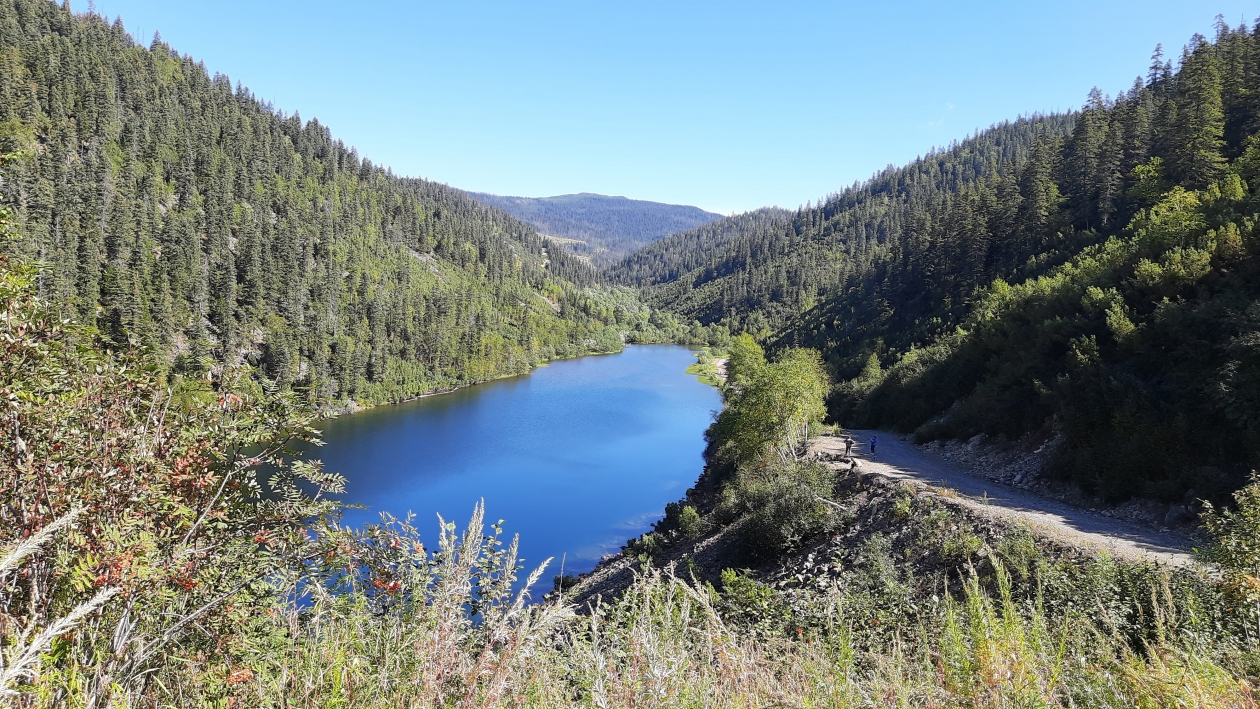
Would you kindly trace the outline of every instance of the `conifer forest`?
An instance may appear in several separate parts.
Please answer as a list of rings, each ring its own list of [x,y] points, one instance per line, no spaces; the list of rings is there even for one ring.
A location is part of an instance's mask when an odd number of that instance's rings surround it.
[[[1260,106],[1260,26],[1226,23],[1133,65],[1142,74],[1115,94],[1083,85],[1081,108],[1013,116],[794,209],[769,206],[724,216],[693,206],[584,193],[542,198],[497,196],[393,172],[389,155],[363,155],[331,126],[279,108],[160,37],[141,41],[122,20],[50,0],[0,0],[0,708],[639,707],[1260,707]],[[372,510],[381,521],[353,525],[355,479],[318,459],[328,424],[459,397],[557,374],[557,360],[640,351],[638,344],[686,361],[662,387],[703,393],[688,459],[698,476],[668,494],[660,512],[614,528],[636,535],[578,561],[529,558],[482,491],[464,520]],[[568,387],[609,410],[601,451],[627,459],[655,445],[643,433],[682,401],[606,377],[661,414],[647,424],[594,395],[587,381]],[[582,504],[548,506],[540,523],[579,519],[596,497],[577,475],[558,483],[523,465],[493,479],[506,490],[571,486]],[[476,454],[512,424],[525,448],[545,417],[533,411],[509,425],[498,403],[485,441],[452,424],[450,437]],[[549,448],[544,454],[591,477],[602,472]],[[761,98],[742,84],[722,112]],[[618,490],[650,488],[644,464]],[[616,97],[615,79],[581,91]]]

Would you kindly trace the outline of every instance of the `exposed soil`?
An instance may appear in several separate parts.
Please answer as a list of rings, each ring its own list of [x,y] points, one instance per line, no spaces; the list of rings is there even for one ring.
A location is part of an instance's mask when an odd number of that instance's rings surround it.
[[[1148,499],[1134,498],[1118,505],[1110,504],[1081,490],[1078,486],[1045,475],[1044,470],[1050,458],[1064,442],[1062,434],[1037,432],[1017,440],[991,439],[981,434],[967,441],[939,440],[916,447],[928,457],[943,461],[979,477],[1031,492],[1035,495],[1089,510],[1106,517],[1121,519],[1148,527],[1155,531],[1193,538],[1198,533],[1200,504],[1192,491],[1181,501],[1170,504]]]
[[[1016,519],[1046,535],[1081,548],[1106,550],[1114,556],[1132,561],[1152,560],[1178,565],[1194,563],[1190,537],[1137,523],[1097,509],[1085,509],[1057,499],[1052,499],[967,471],[944,456],[952,451],[933,452],[931,447],[918,447],[891,433],[875,431],[851,431],[852,435],[863,444],[854,448],[861,469],[890,477],[915,479],[936,487],[954,490],[962,501],[985,513]],[[1006,466],[997,468],[999,475],[1009,475],[1011,480],[1032,478],[1038,460],[1014,457]],[[843,437],[821,437],[812,442],[811,449],[816,455],[833,456],[844,453]],[[868,443],[872,436],[878,436],[877,453],[871,454]]]
[[[874,535],[883,535],[906,547],[898,552],[929,570],[943,563],[905,537],[914,521],[898,511],[904,499],[912,499],[919,509],[941,508],[949,511],[957,523],[953,529],[967,528],[984,540],[984,549],[998,548],[1010,535],[1031,534],[1041,548],[1054,557],[1088,557],[1104,552],[1119,560],[1181,566],[1195,565],[1190,538],[1040,496],[964,470],[930,447],[919,447],[887,432],[851,431],[860,444],[854,447],[852,458],[845,456],[844,437],[823,436],[813,440],[808,453],[836,471],[837,505],[846,520],[837,532],[814,539],[796,553],[753,569],[756,576],[780,588],[826,586]],[[712,581],[726,568],[748,568],[748,562],[740,556],[740,521],[691,539],[672,536],[652,562],[659,567],[673,566]],[[583,575],[577,585],[565,591],[563,601],[583,609],[600,598],[611,598],[630,585],[643,563],[625,551],[605,558],[592,572]],[[702,511],[707,507],[700,491],[708,487],[703,477],[691,495]],[[878,436],[877,452],[872,456],[868,446],[871,435]],[[1030,466],[1013,458],[1002,470],[1013,476],[1011,464]]]

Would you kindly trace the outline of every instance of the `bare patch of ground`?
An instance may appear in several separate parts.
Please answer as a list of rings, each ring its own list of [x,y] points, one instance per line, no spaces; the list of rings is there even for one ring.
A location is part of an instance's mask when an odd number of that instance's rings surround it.
[[[860,470],[896,479],[916,480],[932,487],[953,492],[963,504],[981,513],[1020,521],[1041,534],[1080,548],[1106,551],[1116,557],[1136,562],[1151,561],[1177,565],[1194,563],[1189,537],[1164,530],[1158,530],[1097,510],[1085,509],[1060,500],[1052,499],[971,472],[954,463],[953,451],[931,452],[887,432],[871,431],[851,431],[860,444],[855,450]],[[845,450],[842,437],[822,437],[812,441],[811,452],[823,458],[842,456]],[[869,440],[878,436],[878,445],[874,454],[870,451]],[[1026,470],[1010,473],[1008,465],[1004,474],[1027,474]]]

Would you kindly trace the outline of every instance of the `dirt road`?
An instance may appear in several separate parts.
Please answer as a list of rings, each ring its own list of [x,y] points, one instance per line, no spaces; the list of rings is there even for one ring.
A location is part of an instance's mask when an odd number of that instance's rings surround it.
[[[923,451],[887,432],[854,430],[849,433],[860,443],[855,450],[861,469],[895,478],[912,478],[937,487],[952,489],[970,504],[983,511],[1020,520],[1035,530],[1074,546],[1105,550],[1117,557],[1135,561],[1152,560],[1168,564],[1181,565],[1194,563],[1195,558],[1186,539],[1158,532],[1124,521],[1111,518],[1057,501],[1044,498],[969,474],[939,457]],[[834,454],[844,452],[843,438],[823,437],[812,442],[810,449]],[[869,442],[872,436],[878,436],[877,453],[870,454]]]

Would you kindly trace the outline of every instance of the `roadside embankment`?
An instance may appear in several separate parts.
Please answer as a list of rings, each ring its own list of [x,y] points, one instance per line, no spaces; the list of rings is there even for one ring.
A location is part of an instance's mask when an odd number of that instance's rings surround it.
[[[828,468],[834,477],[833,495],[825,502],[834,513],[826,532],[802,541],[788,555],[758,564],[746,554],[747,519],[719,520],[713,512],[703,516],[701,532],[690,537],[676,529],[655,531],[652,544],[628,548],[604,561],[566,592],[564,600],[581,608],[601,598],[607,601],[629,586],[645,566],[670,567],[703,581],[717,582],[724,569],[747,569],[753,577],[778,589],[823,588],[843,581],[851,571],[869,561],[874,548],[912,576],[961,579],[969,568],[1000,565],[1025,568],[1036,559],[1049,563],[1084,564],[1100,559],[1185,569],[1196,574],[1193,555],[1183,546],[1187,541],[995,485],[928,459],[907,443],[882,434],[877,455],[844,456],[844,438],[826,436],[812,439],[808,456]],[[703,479],[688,497],[700,509],[712,509]],[[865,444],[871,432],[853,432]]]
[[[1131,562],[1153,561],[1180,565],[1194,562],[1189,539],[1104,515],[972,474],[889,433],[874,431],[851,431],[860,444],[854,449],[862,471],[879,474],[892,479],[914,480],[945,492],[960,505],[982,514],[1024,524],[1045,536],[1065,544],[1096,552],[1102,551]],[[844,439],[836,437],[820,437],[811,442],[812,455],[831,457],[844,453]],[[868,442],[875,435],[880,440],[876,453],[871,455]]]

